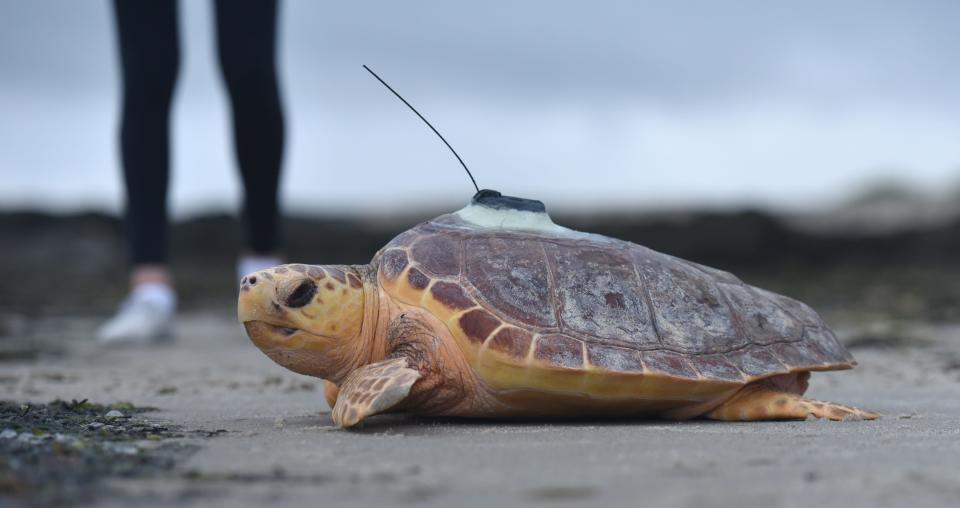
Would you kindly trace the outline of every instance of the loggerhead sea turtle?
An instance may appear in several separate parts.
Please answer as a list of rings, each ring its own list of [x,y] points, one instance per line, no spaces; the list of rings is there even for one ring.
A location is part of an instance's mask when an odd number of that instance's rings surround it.
[[[369,265],[331,266],[286,265],[244,276],[240,285],[239,318],[253,342],[278,364],[296,372],[325,379],[334,423],[347,428],[374,414],[390,411],[464,417],[646,416],[679,419],[702,417],[721,420],[828,419],[875,419],[876,413],[802,397],[811,371],[850,369],[856,362],[812,308],[793,299],[747,285],[729,273],[666,255],[633,243],[555,226],[540,201],[509,197],[487,190],[479,192],[468,206],[406,230],[377,253]]]

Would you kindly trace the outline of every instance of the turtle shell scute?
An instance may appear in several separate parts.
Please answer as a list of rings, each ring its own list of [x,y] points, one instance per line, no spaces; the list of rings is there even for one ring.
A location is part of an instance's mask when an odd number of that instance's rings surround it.
[[[441,277],[451,277],[459,275],[461,262],[460,245],[459,238],[453,235],[423,235],[411,247],[411,256],[423,270],[433,275]]]
[[[586,343],[588,361],[594,367],[614,372],[624,372],[626,373],[643,371],[642,353],[634,349],[622,347],[600,344]]]
[[[492,337],[488,343],[488,348],[503,353],[519,360],[525,359],[529,352],[533,337],[531,333],[518,327],[508,326],[502,328]]]
[[[379,268],[384,277],[392,280],[397,279],[409,263],[406,252],[400,249],[390,249],[381,254]]]
[[[547,363],[552,366],[563,368],[576,369],[583,366],[583,352],[584,344],[579,340],[561,335],[548,335],[539,337],[536,342],[534,353],[534,359]]]
[[[493,331],[501,325],[501,321],[485,310],[479,309],[475,309],[462,315],[459,320],[460,327],[464,334],[471,342],[482,343],[486,340]]]
[[[447,281],[436,281],[430,290],[432,297],[450,309],[459,310],[469,309],[477,304],[469,297],[460,284]]]

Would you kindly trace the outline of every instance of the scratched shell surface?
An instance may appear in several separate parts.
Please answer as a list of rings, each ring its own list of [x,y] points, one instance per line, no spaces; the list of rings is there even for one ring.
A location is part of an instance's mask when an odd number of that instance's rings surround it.
[[[470,340],[520,360],[529,358],[560,369],[598,369],[624,373],[653,372],[672,377],[737,381],[794,371],[844,369],[856,363],[819,316],[807,304],[746,284],[729,273],[663,254],[636,244],[597,235],[561,236],[539,233],[478,228],[449,213],[400,234],[374,258],[383,276],[394,279],[404,272],[410,288],[428,290],[448,307],[463,313],[458,324]]]

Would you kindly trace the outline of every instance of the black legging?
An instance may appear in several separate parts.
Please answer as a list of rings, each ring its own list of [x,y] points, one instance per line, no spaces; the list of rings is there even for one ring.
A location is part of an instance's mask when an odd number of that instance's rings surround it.
[[[179,50],[177,24],[177,0],[114,0],[124,87],[120,138],[127,199],[128,238],[132,263],[137,264],[165,263],[167,259],[167,194],[169,175],[169,129],[170,107],[179,64]],[[246,245],[253,253],[268,254],[279,248],[278,188],[284,139],[284,128],[275,65],[277,0],[216,0],[217,41],[220,65],[230,95],[233,118],[235,151],[245,192],[243,214],[246,230]]]

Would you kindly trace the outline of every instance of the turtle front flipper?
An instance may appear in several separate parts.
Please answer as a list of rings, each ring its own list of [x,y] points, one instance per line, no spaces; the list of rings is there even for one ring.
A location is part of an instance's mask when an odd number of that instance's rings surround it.
[[[819,419],[826,418],[830,420],[871,420],[879,418],[880,414],[834,403],[808,399],[797,393],[787,390],[773,382],[765,380],[752,383],[743,388],[729,400],[725,402],[705,415],[707,418],[726,421],[794,420],[801,420],[813,417]]]
[[[408,396],[413,385],[421,376],[421,372],[408,367],[407,359],[400,356],[364,366],[350,373],[340,388],[332,413],[332,419],[337,426],[350,427],[375,414],[389,410]]]

